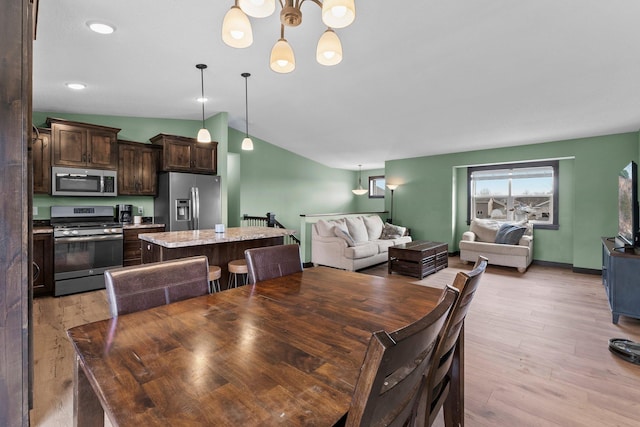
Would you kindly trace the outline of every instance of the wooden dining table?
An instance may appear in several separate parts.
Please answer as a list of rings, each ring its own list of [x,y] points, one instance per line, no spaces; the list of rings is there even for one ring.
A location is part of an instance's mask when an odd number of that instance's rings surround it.
[[[330,426],[339,421],[348,411],[354,389],[372,332],[380,330],[392,331],[418,319],[435,307],[442,290],[409,283],[411,279],[395,276],[385,278],[322,267],[314,267],[291,275],[88,324],[69,329],[68,334],[76,354],[74,381],[74,426],[103,426],[105,412],[113,426],[266,426],[271,425]],[[463,382],[459,374],[459,381],[453,381],[450,396],[463,411]],[[454,364],[461,365],[461,353]]]

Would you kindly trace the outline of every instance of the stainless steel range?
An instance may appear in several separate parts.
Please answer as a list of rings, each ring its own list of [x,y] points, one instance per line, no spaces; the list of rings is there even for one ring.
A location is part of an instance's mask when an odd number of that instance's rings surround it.
[[[51,206],[51,224],[54,229],[54,276],[55,280],[54,295],[59,296],[105,288],[103,274],[106,269],[122,266],[123,256],[123,232],[122,225],[114,220],[114,208],[109,206]]]

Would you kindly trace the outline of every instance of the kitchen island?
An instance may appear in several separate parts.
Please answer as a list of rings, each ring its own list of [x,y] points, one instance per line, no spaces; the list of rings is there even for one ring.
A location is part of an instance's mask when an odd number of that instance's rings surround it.
[[[228,274],[227,263],[236,259],[244,259],[244,250],[252,248],[284,244],[284,236],[295,234],[295,230],[266,227],[235,227],[226,229],[224,233],[217,233],[213,230],[197,230],[151,233],[140,234],[142,257],[142,263],[149,263],[200,255],[207,255],[210,265],[218,265],[222,271],[221,284],[223,289],[226,288]]]

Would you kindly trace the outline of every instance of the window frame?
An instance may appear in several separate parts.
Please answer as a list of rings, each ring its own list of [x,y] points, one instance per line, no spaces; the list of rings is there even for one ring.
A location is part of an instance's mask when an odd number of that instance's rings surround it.
[[[552,222],[548,224],[533,223],[534,228],[539,229],[546,229],[555,230],[559,229],[559,160],[549,160],[547,161],[538,161],[511,163],[506,163],[467,167],[467,225],[470,225],[472,217],[471,213],[472,197],[473,199],[471,181],[472,173],[478,171],[525,168],[546,167],[553,167],[553,194],[552,198],[553,208]],[[510,195],[508,197],[514,197]]]
[[[371,198],[384,198],[385,196],[384,191],[385,193],[386,186],[385,175],[377,175],[375,176],[369,176],[368,183],[368,197]],[[381,180],[385,181],[383,187],[382,185],[383,190],[383,194],[379,195],[373,194],[372,189],[375,188],[375,184],[377,180]]]

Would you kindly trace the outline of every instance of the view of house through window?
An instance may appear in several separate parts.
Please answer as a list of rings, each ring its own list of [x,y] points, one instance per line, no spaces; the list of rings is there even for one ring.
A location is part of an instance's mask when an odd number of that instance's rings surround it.
[[[557,227],[557,210],[558,190],[557,186],[558,168],[558,161],[544,162],[474,167],[468,169],[469,203],[469,220],[476,218],[488,218],[505,221],[517,221],[526,220],[538,226],[550,226]]]
[[[385,194],[385,176],[369,176],[369,198],[384,198]]]

